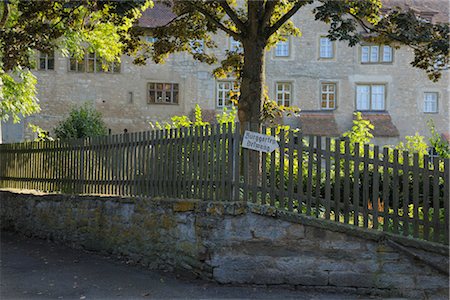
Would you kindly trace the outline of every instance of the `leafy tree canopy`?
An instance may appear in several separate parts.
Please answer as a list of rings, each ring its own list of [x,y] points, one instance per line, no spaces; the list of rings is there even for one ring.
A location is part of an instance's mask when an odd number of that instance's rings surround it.
[[[376,42],[390,44],[394,46],[407,45],[413,48],[415,56],[411,64],[415,67],[423,69],[433,81],[439,79],[441,72],[449,63],[449,24],[431,24],[416,17],[412,11],[393,9],[380,17],[382,5],[381,0],[266,0],[256,1],[212,0],[205,1],[191,0],[160,1],[171,8],[175,15],[174,19],[164,26],[153,29],[153,36],[157,39],[152,47],[142,53],[138,60],[143,61],[150,56],[155,62],[161,62],[171,53],[187,51],[197,60],[209,63],[217,63],[218,57],[206,51],[199,53],[192,45],[192,41],[203,39],[206,48],[218,47],[211,36],[221,31],[242,43],[242,49],[237,51],[226,51],[226,58],[220,61],[220,67],[215,70],[217,77],[233,73],[241,82],[238,113],[240,121],[258,122],[261,118],[264,105],[264,53],[278,41],[285,39],[286,35],[300,36],[302,30],[311,30],[307,28],[296,28],[290,19],[295,13],[314,14],[316,20],[329,24],[329,36],[332,40],[347,41],[349,45],[353,46],[362,41]]]
[[[57,126],[54,130],[56,137],[62,139],[72,139],[89,137],[93,137],[97,136],[106,135],[107,131],[106,125],[102,119],[101,113],[97,111],[90,105],[86,103],[82,106],[78,108],[73,108],[70,113],[68,117]]]
[[[22,0],[1,0],[0,6],[0,121],[11,117],[18,122],[20,113],[25,116],[39,111],[35,88],[36,79],[29,70],[33,68],[35,63],[35,51],[49,52],[58,49],[65,55],[72,55],[80,57],[87,51],[95,52],[108,62],[119,60],[122,53],[132,54],[137,50],[139,45],[137,36],[133,34],[133,24],[140,16],[142,11],[150,7],[153,3],[148,0],[119,1],[109,0],[50,0],[44,1]]]

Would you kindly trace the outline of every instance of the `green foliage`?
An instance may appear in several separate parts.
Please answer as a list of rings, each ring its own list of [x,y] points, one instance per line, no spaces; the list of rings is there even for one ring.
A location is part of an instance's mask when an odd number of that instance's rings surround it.
[[[369,144],[374,135],[370,132],[374,129],[374,126],[369,120],[363,119],[360,112],[354,113],[355,118],[353,121],[353,125],[350,131],[343,133],[343,136],[349,138],[350,143],[355,144],[353,143]]]
[[[0,69],[0,121],[7,121],[11,116],[14,122],[19,122],[21,116],[27,116],[40,111],[36,94],[36,78],[29,70],[25,70],[17,66],[12,72],[7,73]]]
[[[222,112],[216,115],[216,119],[218,124],[223,124],[232,123],[234,127],[234,124],[236,121],[237,114],[237,110],[235,106],[231,106],[230,112],[226,107],[224,108],[223,108]]]
[[[54,141],[54,140],[51,136],[50,138],[49,132],[44,130],[38,126],[30,123],[27,125],[31,128],[32,132],[36,133],[37,137],[33,140],[38,142],[41,141]]]
[[[438,155],[442,158],[450,158],[450,146],[448,141],[444,140],[440,134],[436,131],[435,126],[433,120],[430,119],[427,123],[431,134],[429,141],[431,145],[435,150]]]
[[[162,123],[158,122],[152,123],[154,122],[149,123],[152,129],[162,130],[163,129],[173,129],[193,126],[197,127],[201,127],[205,126],[210,125],[209,122],[203,121],[202,112],[201,108],[197,103],[194,110],[194,121],[191,121],[188,116],[184,115],[176,116],[171,117],[171,123],[167,122]],[[216,115],[216,120],[218,124],[227,124],[231,123],[234,129],[234,123],[236,120],[237,110],[233,105],[230,109],[224,108],[222,112]]]
[[[106,135],[107,133],[107,129],[102,119],[101,113],[97,111],[89,104],[85,103],[84,105],[78,108],[73,108],[70,113],[67,119],[59,123],[59,125],[54,129],[56,137],[62,139],[73,139]]]

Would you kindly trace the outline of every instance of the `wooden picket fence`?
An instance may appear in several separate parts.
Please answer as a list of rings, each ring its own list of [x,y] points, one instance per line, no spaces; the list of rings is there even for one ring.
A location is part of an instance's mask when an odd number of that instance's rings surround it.
[[[240,123],[142,132],[66,141],[30,142],[0,145],[0,188],[36,189],[42,191],[81,194],[90,194],[198,199],[214,201],[246,201],[274,207],[279,209],[366,228],[386,231],[441,243],[448,244],[449,222],[449,159],[431,158],[388,148],[380,149],[376,146],[352,144],[347,140],[316,136],[303,136],[298,132],[282,130],[278,133],[264,126],[256,126],[262,132],[277,138],[280,148],[270,153],[261,153],[241,147],[242,139]],[[245,129],[254,128],[246,123]]]

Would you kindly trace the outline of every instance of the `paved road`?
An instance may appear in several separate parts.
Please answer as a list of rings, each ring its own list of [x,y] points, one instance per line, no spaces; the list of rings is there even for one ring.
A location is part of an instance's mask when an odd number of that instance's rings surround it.
[[[27,238],[10,233],[2,232],[1,237],[0,299],[133,299],[283,299],[365,299],[354,295],[292,290],[279,288],[247,287],[225,286],[197,280],[178,279],[175,275],[147,270],[138,266],[132,266],[116,260],[80,250],[73,249],[42,240]]]

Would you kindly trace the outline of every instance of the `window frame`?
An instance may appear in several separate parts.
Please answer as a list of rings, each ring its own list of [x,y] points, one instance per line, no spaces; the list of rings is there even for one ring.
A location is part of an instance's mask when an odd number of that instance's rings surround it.
[[[318,56],[319,60],[331,60],[335,59],[336,54],[335,53],[335,42],[333,41],[329,38],[326,36],[322,35],[319,37],[318,52]],[[326,39],[330,42],[331,48],[331,56],[329,57],[322,56],[322,39]]]
[[[102,74],[100,73],[109,74],[117,74],[121,73],[121,62],[114,62],[108,63],[109,66],[107,71],[103,70],[103,65],[107,63],[96,55],[98,54],[94,52],[88,52],[86,51],[82,58],[79,60],[73,56],[69,56],[68,61],[68,72],[73,73],[85,73]],[[75,65],[75,69],[72,69],[72,63],[76,64]],[[93,68],[89,68],[91,61]],[[80,69],[80,65],[83,66],[81,71]]]
[[[243,53],[243,47],[241,42],[237,40],[230,36],[229,39],[229,51],[239,53]]]
[[[36,69],[40,71],[54,71],[55,69],[55,64],[56,60],[55,58],[55,54],[54,50],[49,53],[47,53],[42,51],[38,51],[37,56],[37,64]],[[49,61],[52,60],[53,62],[53,67],[51,68],[49,68]],[[45,67],[43,68],[41,68],[41,62],[42,58],[44,61]],[[51,54],[52,56],[49,55]]]
[[[147,104],[150,105],[179,105],[180,101],[180,90],[179,83],[173,82],[156,82],[151,81],[153,82],[147,82],[147,91],[146,89],[147,97]],[[165,101],[157,102],[156,99],[158,93],[161,93],[161,96],[167,97],[167,96],[168,91],[170,93],[170,97],[171,101],[169,102]],[[154,87],[153,91],[155,94],[155,101],[152,101],[151,98],[150,94],[152,91],[150,87],[150,85],[154,85]],[[165,89],[166,85],[170,85],[171,86],[170,90]],[[176,102],[173,101],[174,97],[175,93],[176,95]],[[162,85],[161,89],[158,88],[158,85]],[[175,88],[176,85],[176,90]]]
[[[336,110],[337,108],[337,100],[338,84],[337,82],[329,81],[322,81],[319,86],[320,90],[319,106],[321,110],[325,110],[329,111]],[[322,105],[324,101],[322,96],[324,95],[323,86],[325,85],[329,86],[332,85],[334,86],[334,90],[333,93],[327,92],[324,94],[329,95],[333,94],[334,96],[333,103],[334,101],[334,107],[332,108],[329,107],[330,99],[329,101],[328,96],[326,100],[327,106],[328,107],[323,107]]]
[[[286,37],[286,41],[278,41],[276,45],[275,46],[274,53],[274,57],[277,58],[287,58],[291,56],[291,47],[290,38],[288,37]],[[280,45],[285,45],[285,51],[288,53],[285,55],[282,53],[279,54],[278,50]]]
[[[215,99],[215,104],[216,108],[220,108],[231,107],[234,105],[229,94],[231,91],[235,92],[239,92],[239,85],[237,81],[235,80],[216,80],[215,89],[216,94]],[[228,100],[227,99],[226,95],[225,97],[222,101],[222,105],[219,104],[219,98],[220,92],[223,92],[228,93]],[[219,89],[219,84],[223,84],[221,83],[229,83],[231,86],[231,88],[227,90],[228,89]],[[229,105],[224,103],[228,101],[229,101]]]
[[[293,103],[292,97],[293,95],[293,83],[289,81],[279,81],[275,82],[275,100],[277,104],[277,105],[287,107],[292,107]],[[285,97],[288,92],[289,96],[289,101],[288,99],[289,105],[286,105],[286,101]],[[282,102],[280,105],[279,97],[278,99],[279,92],[281,93],[282,97]],[[289,85],[289,91],[288,91],[284,89],[284,85]],[[283,89],[281,90],[277,89],[279,85],[283,85]]]
[[[203,39],[194,39],[196,40],[191,40],[189,43],[189,47],[191,48],[191,52],[195,54],[203,54],[205,51],[205,43]],[[198,43],[199,45],[200,46],[196,48],[195,45],[195,43]]]
[[[360,63],[364,65],[377,64],[393,64],[394,60],[394,49],[392,46],[384,44],[370,45],[372,44],[368,44],[360,46],[359,57]],[[373,49],[377,49],[377,60],[372,60],[373,50]],[[391,50],[389,50],[390,60],[385,60],[385,56],[387,47]],[[367,60],[363,59],[365,50],[366,49],[368,50],[367,55]]]
[[[439,112],[439,94],[440,93],[431,91],[427,91],[423,93],[423,104],[422,109],[423,107],[423,113],[428,114],[438,114]],[[426,109],[427,105],[427,101],[426,96],[429,95],[435,95],[435,110],[433,111],[427,111]]]
[[[355,111],[370,112],[386,112],[387,110],[387,84],[385,83],[356,83],[355,88]],[[358,107],[358,86],[369,86],[369,108],[367,109],[362,109]],[[383,109],[373,109],[373,95],[372,88],[375,86],[383,86]]]

